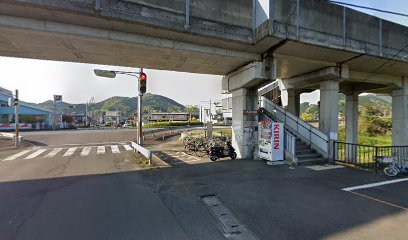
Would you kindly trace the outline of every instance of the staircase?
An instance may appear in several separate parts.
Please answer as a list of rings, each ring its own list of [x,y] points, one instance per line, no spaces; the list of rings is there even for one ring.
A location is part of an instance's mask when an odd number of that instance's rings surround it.
[[[325,163],[329,160],[328,159],[323,157],[322,155],[316,152],[316,150],[312,149],[309,145],[297,138],[296,141],[296,145],[295,156],[298,160],[298,164],[301,165],[316,164],[321,163]]]
[[[291,153],[293,159],[297,160],[298,165],[302,165],[322,163],[328,162],[329,150],[329,137],[323,133],[318,129],[315,128],[276,104],[265,97],[261,96],[259,99],[259,112],[271,120],[277,122],[285,123],[285,132],[291,136],[295,137],[294,143],[295,147],[291,149]]]

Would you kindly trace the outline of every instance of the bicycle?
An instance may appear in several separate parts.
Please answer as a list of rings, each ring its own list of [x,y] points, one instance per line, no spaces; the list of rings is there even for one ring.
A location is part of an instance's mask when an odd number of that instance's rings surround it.
[[[226,137],[221,137],[219,138],[213,138],[207,139],[202,142],[202,144],[198,145],[196,151],[196,155],[199,157],[203,157],[206,155],[210,156],[210,151],[211,147],[225,145],[228,140]]]
[[[391,164],[383,169],[384,173],[388,176],[390,177],[394,177],[401,173],[404,174],[408,173],[408,161],[406,160],[399,161],[397,160],[393,160]]]

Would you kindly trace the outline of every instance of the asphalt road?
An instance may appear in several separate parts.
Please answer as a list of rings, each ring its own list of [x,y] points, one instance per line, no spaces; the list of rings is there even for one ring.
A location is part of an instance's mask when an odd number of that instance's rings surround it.
[[[237,225],[243,226],[258,239],[405,239],[408,227],[408,181],[356,190],[352,192],[341,190],[347,187],[387,180],[384,176],[346,168],[329,169],[317,171],[304,167],[293,169],[286,166],[267,167],[263,161],[245,160],[224,160],[212,162],[205,158],[190,158],[182,153],[182,149],[172,137],[166,141],[150,142],[149,146],[160,158],[162,168],[147,168],[140,156],[125,149],[128,131],[95,132],[77,132],[49,140],[54,134],[26,136],[48,145],[15,150],[0,151],[0,239],[38,239],[42,240],[71,239],[243,239],[239,233],[225,234],[225,225],[203,202],[202,197],[216,196],[232,215]],[[77,145],[74,152],[70,151],[72,141],[83,141],[85,137],[96,144],[90,146]],[[25,154],[8,161],[3,160],[28,149]],[[107,141],[118,141],[113,144],[103,144]],[[61,148],[54,156],[49,156],[54,151]],[[89,153],[83,149],[90,147]]]
[[[94,143],[111,142],[130,141],[136,138],[137,129],[89,129],[83,130],[77,129],[79,130],[69,130],[49,131],[27,132],[23,132],[21,133],[24,137],[25,140],[36,145],[41,146],[52,145],[75,144],[85,144]]]

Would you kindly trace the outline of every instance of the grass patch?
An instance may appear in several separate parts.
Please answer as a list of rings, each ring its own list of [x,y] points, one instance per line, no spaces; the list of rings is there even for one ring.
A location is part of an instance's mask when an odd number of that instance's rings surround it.
[[[213,130],[213,138],[218,138],[224,136],[226,136],[230,141],[232,138],[232,130],[230,129],[216,129],[218,130]],[[195,131],[188,132],[187,135],[191,137],[200,138],[204,138],[205,136],[206,130],[193,130]]]
[[[376,146],[392,146],[391,139],[392,141],[391,134],[387,133],[383,134],[367,134],[369,133],[359,131],[358,134],[358,144]],[[340,124],[339,128],[339,132],[338,141],[343,142],[345,142],[345,126]]]

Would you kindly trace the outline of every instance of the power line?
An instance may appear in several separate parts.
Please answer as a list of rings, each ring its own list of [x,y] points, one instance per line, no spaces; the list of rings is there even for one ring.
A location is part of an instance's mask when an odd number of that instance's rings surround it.
[[[368,80],[372,78],[382,72],[383,71],[380,71],[385,65],[391,61],[407,48],[408,48],[408,44],[406,45],[402,48],[395,54],[389,59],[386,61],[381,65],[368,77],[367,78],[366,80]],[[388,66],[386,67],[390,67],[396,63],[394,63]]]
[[[364,6],[358,5],[347,3],[336,1],[329,1],[331,0],[327,1],[330,3],[343,5],[348,6],[359,8],[371,10],[384,13],[395,15],[406,17],[408,17],[408,14],[401,13],[397,12],[391,11],[375,8]]]

